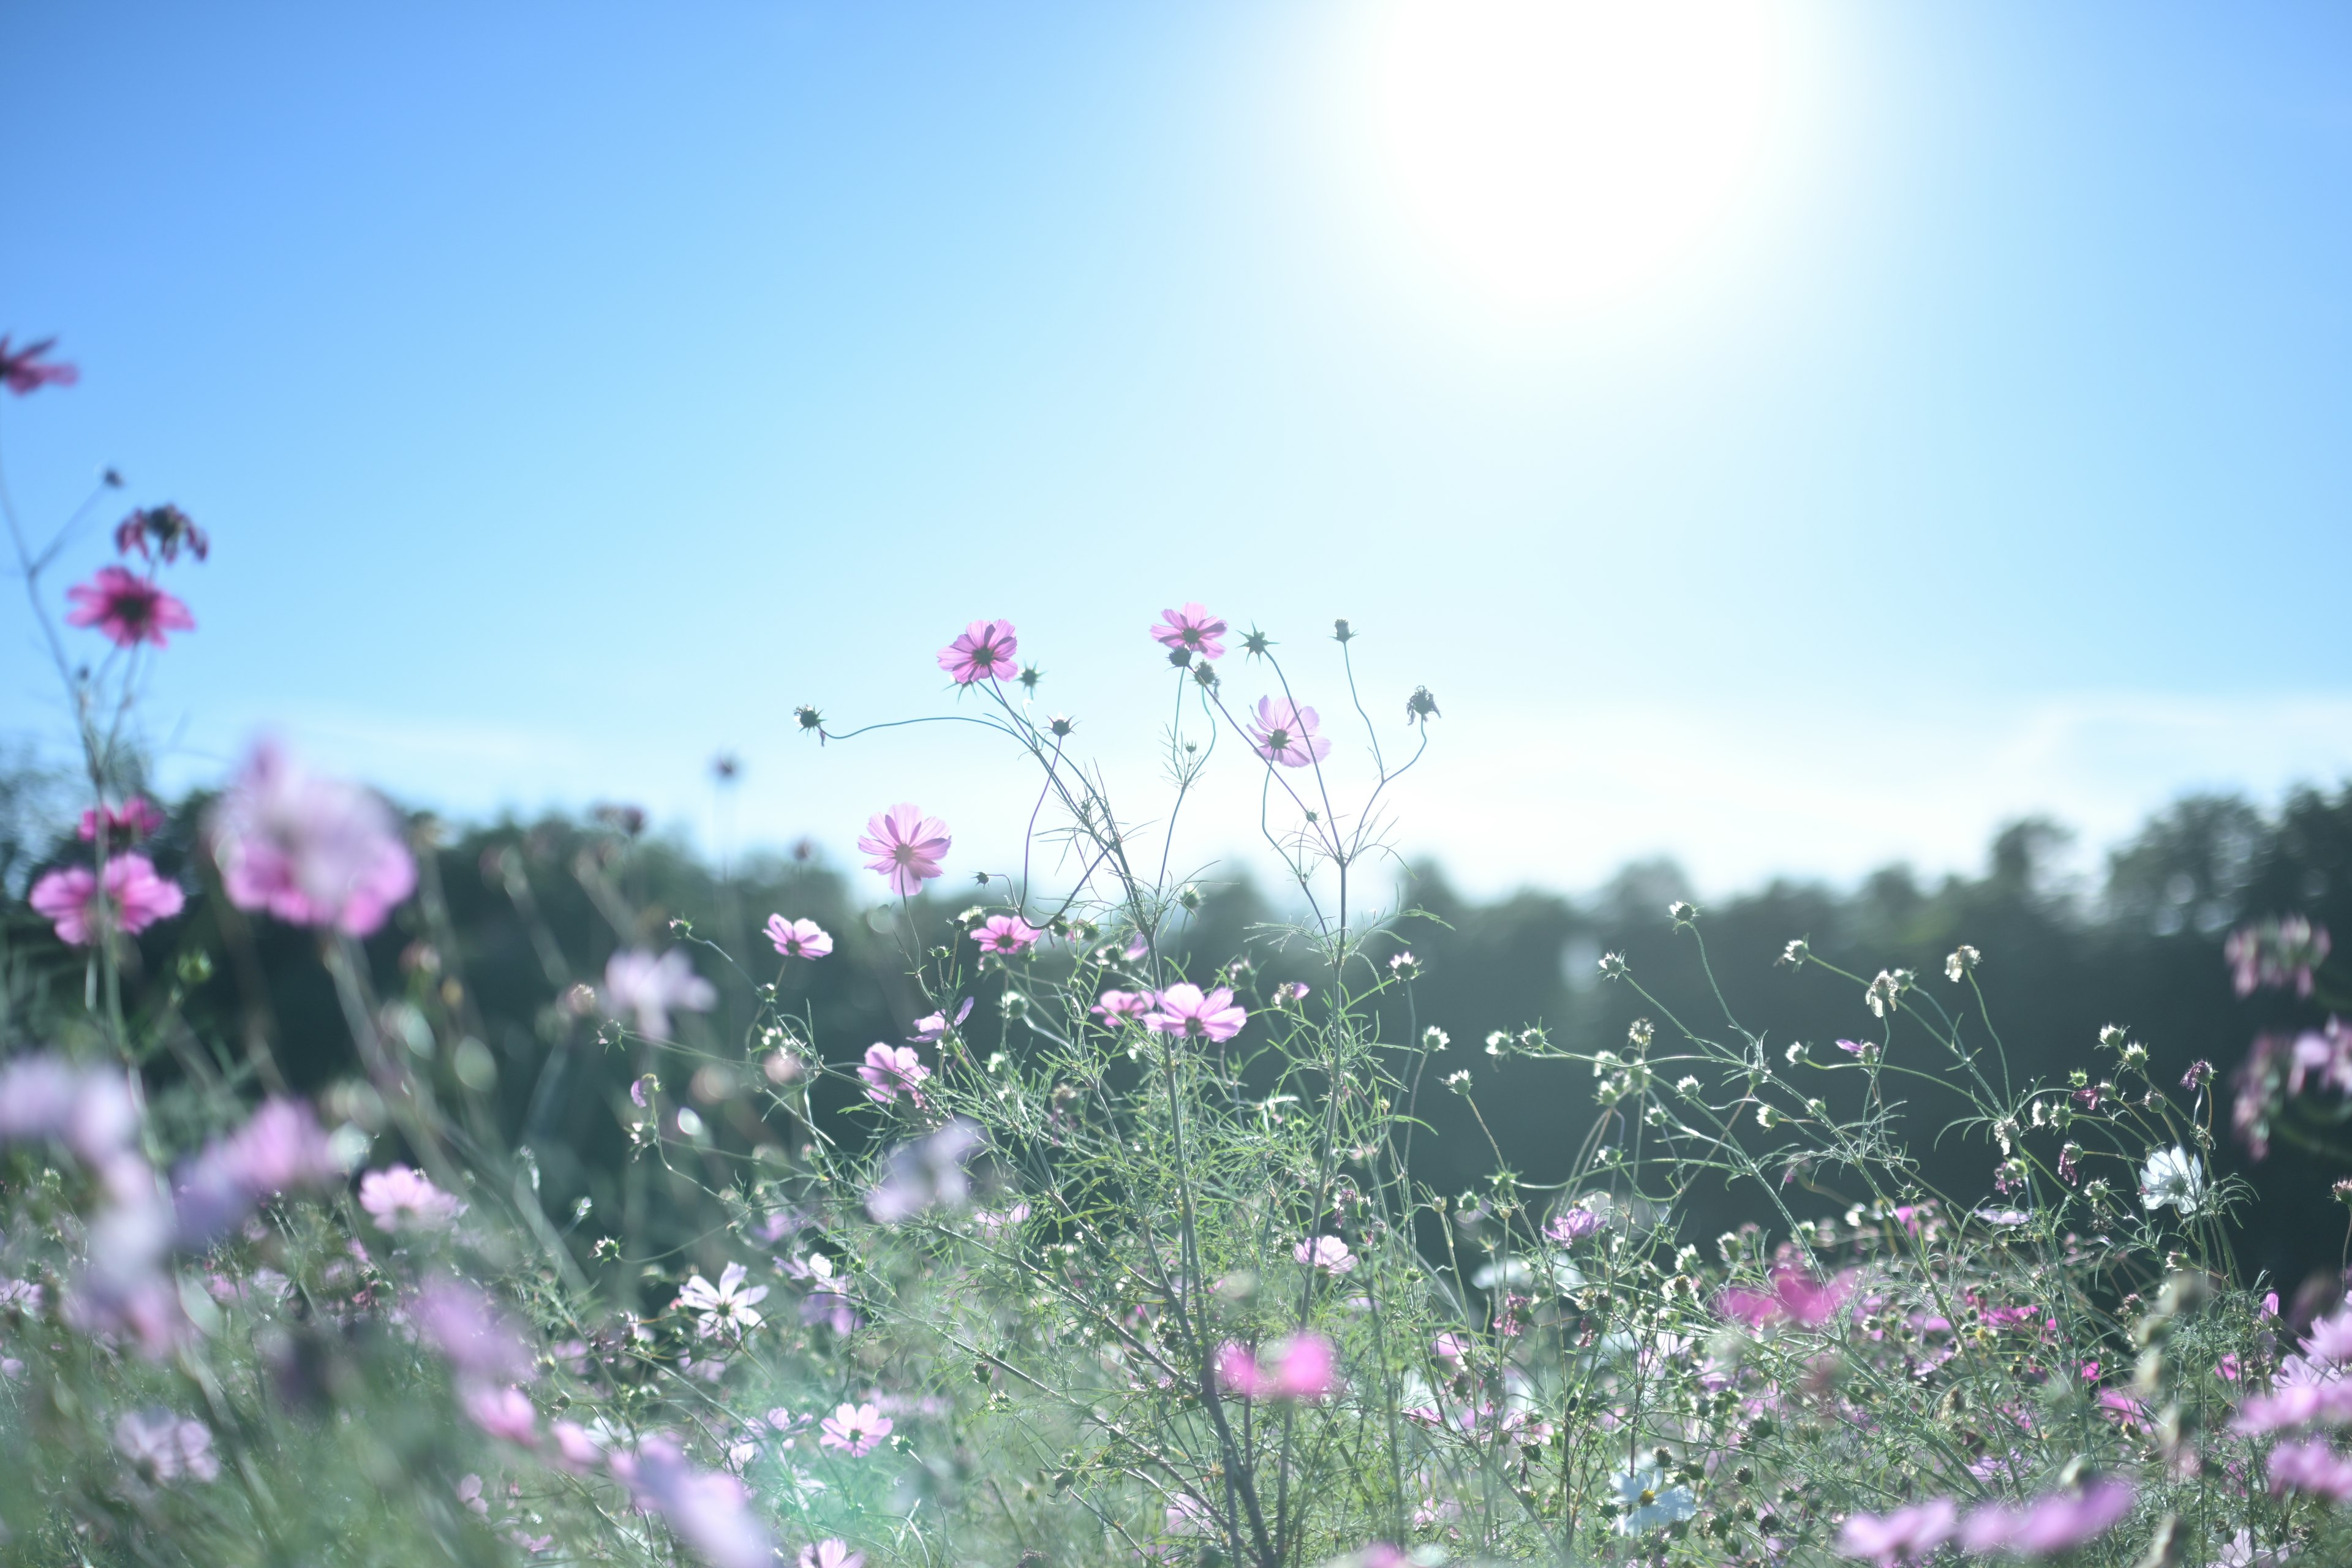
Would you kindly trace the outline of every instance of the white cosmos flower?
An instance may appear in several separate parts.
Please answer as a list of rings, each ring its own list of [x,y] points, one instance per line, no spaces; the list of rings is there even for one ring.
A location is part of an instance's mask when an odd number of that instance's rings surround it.
[[[1645,1461],[1634,1468],[1616,1476],[1614,1485],[1627,1510],[1618,1526],[1621,1533],[1633,1534],[1692,1518],[1696,1510],[1695,1497],[1689,1488],[1681,1485],[1664,1486],[1663,1474],[1654,1461]]]
[[[2209,1194],[2200,1159],[2177,1144],[2172,1149],[2151,1152],[2141,1177],[2141,1194],[2145,1209],[2152,1211],[2168,1205],[2176,1208],[2183,1217],[2192,1217],[2203,1210]]]

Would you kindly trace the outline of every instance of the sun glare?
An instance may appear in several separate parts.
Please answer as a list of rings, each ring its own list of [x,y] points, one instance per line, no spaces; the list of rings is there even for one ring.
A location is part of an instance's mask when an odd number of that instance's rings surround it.
[[[1703,255],[1726,231],[1776,153],[1791,100],[1791,13],[1750,0],[1397,0],[1373,16],[1362,78],[1381,196],[1444,268],[1515,317],[1572,313],[1612,301]]]

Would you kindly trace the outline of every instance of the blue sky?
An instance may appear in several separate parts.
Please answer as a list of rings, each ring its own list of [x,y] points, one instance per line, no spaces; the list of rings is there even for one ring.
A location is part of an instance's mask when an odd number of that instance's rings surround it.
[[[1307,699],[1337,709],[1328,624],[1349,616],[1376,719],[1425,681],[1444,705],[1433,759],[1400,799],[1399,847],[1441,856],[1474,888],[1589,884],[1631,855],[1674,852],[1711,889],[1768,875],[1973,864],[2002,816],[2048,809],[2102,844],[2182,789],[2333,783],[2352,772],[2352,664],[2341,652],[2352,525],[2352,14],[2336,5],[1691,5],[1642,37],[1553,28],[1531,1],[1195,4],[1173,6],[13,6],[2,13],[0,330],[63,336],[84,384],[0,408],[0,448],[16,505],[37,526],[113,462],[139,501],[177,499],[215,534],[215,558],[180,582],[201,624],[161,665],[149,713],[169,778],[210,779],[263,727],[412,801],[469,816],[627,797],[708,840],[845,847],[868,811],[905,797],[950,817],[975,858],[1003,852],[1019,775],[960,736],[928,730],[820,752],[788,731],[798,701],[847,722],[942,707],[932,652],[974,616],[1008,616],[1114,773],[1146,790],[1166,674],[1141,633],[1161,606],[1194,598],[1283,640]],[[0,612],[0,725],[59,736],[62,719],[20,607]],[[1199,819],[1198,858],[1245,842],[1250,789],[1236,779]],[[722,747],[746,759],[731,822],[716,818],[705,762]],[[1560,205],[1549,180],[1604,193]]]

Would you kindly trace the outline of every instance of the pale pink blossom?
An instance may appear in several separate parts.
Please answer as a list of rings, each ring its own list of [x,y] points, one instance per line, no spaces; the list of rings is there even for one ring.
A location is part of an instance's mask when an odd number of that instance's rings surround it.
[[[265,1101],[238,1131],[215,1142],[192,1162],[175,1194],[182,1245],[201,1245],[226,1230],[259,1202],[292,1189],[327,1185],[342,1173],[327,1137],[308,1104],[274,1097]]]
[[[794,1568],[863,1568],[865,1554],[850,1548],[847,1542],[838,1538],[829,1538],[803,1546],[796,1557]]]
[[[390,1232],[444,1229],[466,1208],[457,1199],[438,1188],[426,1175],[402,1163],[362,1176],[359,1190],[360,1205],[373,1217],[379,1227]]]
[[[200,1421],[178,1416],[159,1407],[128,1412],[118,1420],[113,1430],[114,1444],[141,1480],[152,1484],[169,1484],[185,1477],[203,1482],[215,1479],[220,1469],[209,1429]]]
[[[943,1012],[929,1015],[915,1020],[909,1038],[915,1044],[930,1044],[941,1039],[952,1029],[961,1026],[969,1016],[974,1004],[974,997],[965,997],[951,1020]]]
[[[2114,1478],[2094,1480],[2079,1492],[2061,1492],[2041,1498],[2021,1509],[1991,1503],[1974,1510],[1961,1522],[1958,1538],[1965,1551],[1982,1555],[2003,1550],[2030,1556],[2047,1556],[2068,1551],[2103,1534],[2130,1512],[2137,1494],[2129,1483]]]
[[[1807,1329],[1819,1330],[1837,1315],[1852,1292],[1853,1278],[1850,1271],[1825,1282],[1794,1268],[1782,1268],[1774,1273],[1769,1292],[1741,1286],[1727,1287],[1718,1299],[1718,1309],[1727,1317],[1757,1329],[1776,1318]]]
[[[1228,629],[1227,622],[1212,615],[1198,602],[1188,602],[1180,609],[1163,609],[1161,621],[1150,628],[1150,637],[1171,650],[1215,661],[1225,650],[1223,639]]]
[[[415,865],[394,815],[379,797],[355,784],[310,774],[267,741],[258,743],[211,815],[207,832],[229,900],[241,909],[264,910],[292,924],[336,928],[357,937],[373,933],[415,886]]]
[[[109,844],[126,844],[159,832],[166,824],[162,811],[143,796],[133,796],[119,809],[102,805],[83,810],[76,832],[82,841],[94,842],[103,836]]]
[[[1592,1210],[1580,1206],[1567,1209],[1553,1216],[1546,1227],[1545,1234],[1549,1239],[1563,1246],[1571,1245],[1600,1231],[1605,1223],[1600,1215]]]
[[[1101,992],[1097,1004],[1089,1011],[1110,1024],[1121,1019],[1141,1020],[1154,1009],[1154,999],[1150,994],[1113,989]]]
[[[69,945],[89,945],[98,931],[110,926],[125,933],[136,933],[161,920],[177,915],[184,906],[185,895],[176,884],[158,876],[146,857],[133,853],[110,858],[105,870],[105,897],[99,897],[99,878],[90,868],[77,867],[50,870],[33,884],[27,900],[36,912],[53,921],[58,938]]]
[[[1357,1259],[1341,1238],[1329,1236],[1318,1236],[1297,1244],[1294,1250],[1295,1259],[1299,1263],[1335,1276],[1342,1276],[1355,1269]]]
[[[63,1142],[82,1162],[100,1171],[121,1170],[148,1182],[148,1198],[152,1199],[152,1173],[140,1159],[134,1171],[119,1163],[136,1138],[142,1116],[130,1078],[119,1068],[79,1068],[49,1051],[21,1056],[0,1067],[0,1142],[51,1138]]]
[[[938,653],[937,661],[958,685],[970,685],[985,679],[1000,680],[1013,676],[1017,668],[1013,657],[1018,646],[1013,623],[1008,620],[974,620],[950,645]]]
[[[461,1401],[469,1418],[489,1436],[527,1447],[533,1447],[537,1439],[537,1413],[530,1398],[519,1389],[476,1386],[465,1389]]]
[[[974,938],[982,952],[1004,957],[1016,956],[1033,948],[1044,933],[1014,915],[1000,914],[988,917],[974,933]]]
[[[1231,1341],[1218,1347],[1213,1366],[1220,1384],[1226,1391],[1249,1398],[1311,1401],[1325,1398],[1339,1387],[1334,1350],[1329,1341],[1318,1333],[1304,1332],[1271,1345],[1264,1356],[1254,1356],[1246,1347]]]
[[[2352,1463],[2336,1454],[2325,1438],[2315,1436],[2298,1444],[2280,1444],[2269,1454],[2268,1468],[2271,1491],[2275,1495],[2292,1491],[2306,1492],[2339,1503],[2352,1500]]]
[[[143,642],[161,647],[167,645],[166,632],[193,630],[196,626],[185,604],[151,581],[116,565],[101,566],[89,583],[70,587],[66,595],[74,606],[66,616],[67,624],[78,627],[96,627],[119,647],[131,648]]]
[[[1319,721],[1316,709],[1294,705],[1287,698],[1266,697],[1256,705],[1256,722],[1249,729],[1253,749],[1265,760],[1291,767],[1303,767],[1329,756],[1332,742],[1316,734]]]
[[[828,955],[833,950],[833,939],[815,921],[806,919],[786,921],[782,913],[772,914],[764,931],[779,954],[787,957],[814,959]]]
[[[903,1089],[919,1106],[925,1103],[919,1086],[931,1075],[912,1047],[893,1047],[878,1042],[869,1047],[856,1074],[867,1084],[866,1096],[880,1104],[892,1104]]]
[[[1246,1011],[1234,1002],[1232,990],[1221,986],[1204,994],[1197,985],[1181,982],[1158,994],[1153,1010],[1143,1016],[1142,1022],[1153,1030],[1183,1037],[1226,1041],[1239,1033],[1246,1019]]]
[[[1025,1202],[1015,1202],[1009,1209],[1001,1212],[979,1209],[974,1210],[971,1216],[975,1230],[984,1237],[994,1239],[1019,1226],[1032,1213],[1031,1205]]]
[[[952,842],[946,825],[939,818],[923,816],[913,803],[900,803],[869,818],[866,834],[858,839],[858,849],[871,857],[866,868],[886,876],[892,890],[903,897],[919,893],[923,881],[941,875],[941,862]]]
[[[863,1458],[894,1429],[892,1419],[878,1413],[874,1404],[843,1404],[820,1422],[820,1446],[845,1451],[850,1458]]]
[[[612,1454],[608,1468],[629,1488],[639,1509],[660,1514],[679,1538],[715,1568],[772,1568],[773,1546],[766,1531],[750,1510],[744,1487],[731,1477],[698,1470],[688,1463],[677,1444],[665,1436],[646,1437],[634,1454]]]
[[[715,987],[694,972],[688,956],[683,948],[671,948],[656,957],[646,949],[630,948],[614,951],[608,961],[601,1000],[608,1015],[631,1021],[637,1033],[649,1038],[667,1039],[670,1036],[672,1009],[704,1012],[714,1006],[718,996]]]
[[[880,1224],[892,1225],[935,1207],[960,1208],[970,1200],[971,1178],[966,1165],[985,1142],[977,1125],[966,1118],[955,1117],[929,1135],[895,1146],[884,1160],[882,1176],[866,1196],[867,1214]]]
[[[1956,1507],[1949,1498],[1936,1498],[1882,1517],[1860,1511],[1849,1517],[1843,1526],[1837,1548],[1840,1555],[1870,1560],[1883,1567],[1924,1562],[1956,1534]]]
[[[424,1281],[410,1304],[410,1319],[423,1340],[439,1352],[460,1375],[476,1380],[507,1383],[531,1381],[535,1371],[531,1356],[517,1329],[478,1287],[451,1275],[436,1275]]]
[[[739,1262],[728,1262],[716,1287],[698,1273],[692,1275],[675,1302],[680,1310],[698,1315],[698,1332],[703,1338],[723,1337],[737,1340],[763,1321],[755,1307],[770,1294],[767,1286],[746,1286],[747,1268]]]

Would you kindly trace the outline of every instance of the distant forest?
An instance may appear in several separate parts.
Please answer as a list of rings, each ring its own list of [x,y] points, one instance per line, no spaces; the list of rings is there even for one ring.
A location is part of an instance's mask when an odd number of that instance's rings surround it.
[[[1467,1188],[1494,1165],[1487,1134],[1527,1183],[1559,1182],[1598,1114],[1590,1076],[1560,1065],[1491,1058],[1481,1047],[1490,1031],[1540,1026],[1556,1047],[1622,1047],[1631,1020],[1652,1010],[1626,987],[1601,980],[1597,960],[1614,952],[1693,1028],[1721,1029],[1725,1008],[1778,1048],[1866,1035],[1874,1024],[1854,985],[1777,963],[1790,940],[1863,976],[1901,965],[1941,991],[1946,954],[1971,944],[2014,1081],[2105,1068],[2093,1047],[2102,1025],[2125,1024],[2149,1049],[2163,1084],[2202,1058],[2218,1068],[2215,1164],[2250,1178],[2262,1196],[2241,1215],[2240,1247],[2285,1288],[2342,1266],[2348,1216],[2327,1189],[2347,1172],[2284,1145],[2256,1164],[2228,1130],[2228,1078],[2258,1032],[2315,1025],[2311,1005],[2275,989],[2237,997],[2221,948],[2242,921],[2298,912],[2352,939],[2352,790],[2295,793],[2274,815],[2229,796],[2183,798],[2109,854],[2100,886],[2068,885],[2053,874],[2065,836],[2048,821],[2021,821],[1997,834],[1981,873],[1927,882],[1898,866],[1846,889],[1784,880],[1704,908],[1699,922],[1720,1004],[1688,934],[1673,931],[1666,909],[1692,893],[1671,862],[1636,863],[1589,897],[1528,890],[1491,903],[1466,900],[1428,864],[1403,876],[1394,947],[1415,954],[1422,975],[1383,1025],[1399,1042],[1435,1026],[1453,1042],[1432,1073],[1470,1070],[1484,1131],[1458,1096],[1424,1092],[1417,1106],[1434,1135],[1416,1154],[1416,1172],[1446,1192]],[[788,856],[751,857],[725,877],[677,842],[635,834],[635,813],[457,828],[419,817],[421,895],[369,944],[383,995],[445,1015],[484,1047],[429,1066],[447,1096],[534,1152],[548,1213],[606,1210],[626,1163],[627,1084],[644,1064],[604,1045],[577,986],[595,984],[616,946],[677,944],[674,919],[733,956],[752,984],[775,981],[780,966],[759,930],[771,912],[815,919],[837,939],[833,957],[787,967],[782,994],[829,1060],[848,1064],[933,1009],[911,989],[896,936],[868,924],[877,889],[867,876]],[[164,1037],[246,1083],[265,1056],[295,1089],[320,1093],[356,1072],[352,1037],[306,932],[244,918],[217,897],[201,896],[142,940],[132,1005],[185,1019]],[[0,858],[9,1049],[24,1048],[83,990],[83,965],[22,902],[27,878],[75,848],[36,773],[0,773]],[[1201,908],[1163,944],[1198,976],[1246,956],[1245,992],[1316,977],[1268,927],[1283,914],[1246,882],[1203,887]],[[1912,1093],[1911,1137],[1937,1181],[1969,1197],[1990,1194],[1995,1155],[1982,1131],[1938,1131],[1953,1110]],[[683,1041],[744,1060],[750,984],[699,946],[697,965],[720,986],[719,1008],[680,1025]],[[200,894],[217,886],[194,849],[202,798],[181,801],[152,851],[159,868]],[[779,1138],[740,1098],[709,1107],[709,1136],[750,1144]],[[1000,1016],[987,981],[971,1026],[977,1047],[1019,1050],[1021,1028]],[[1689,1222],[1698,1240],[1746,1215],[1735,1196],[1696,1193]],[[950,883],[916,907],[926,942],[949,941],[961,900]],[[1829,1172],[1797,1212],[1840,1213],[1850,1200]],[[151,1082],[172,1083],[168,1054],[149,1066]]]

